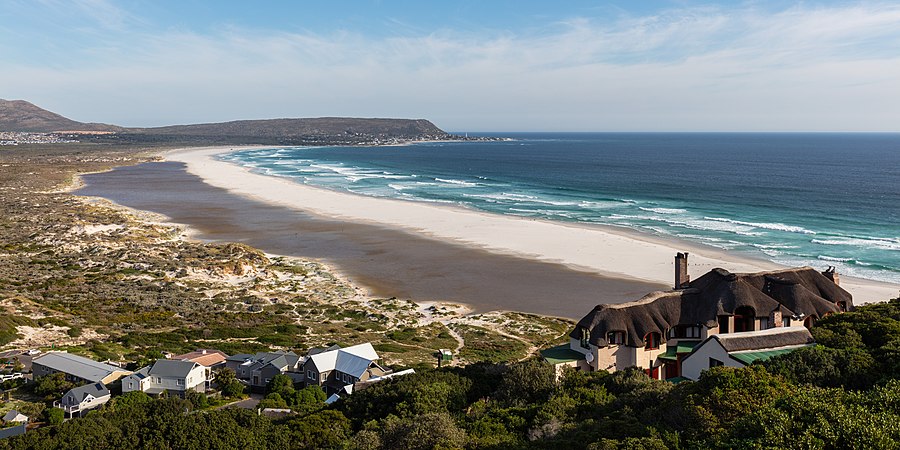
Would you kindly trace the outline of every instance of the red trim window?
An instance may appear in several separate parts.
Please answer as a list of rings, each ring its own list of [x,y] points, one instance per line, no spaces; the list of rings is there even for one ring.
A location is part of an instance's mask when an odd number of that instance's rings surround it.
[[[656,332],[651,332],[646,335],[644,339],[645,345],[645,350],[654,350],[659,348],[660,342],[660,333]]]

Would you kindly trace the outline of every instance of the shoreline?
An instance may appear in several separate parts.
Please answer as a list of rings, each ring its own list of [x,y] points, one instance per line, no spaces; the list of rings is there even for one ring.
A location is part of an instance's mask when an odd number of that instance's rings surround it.
[[[652,283],[671,284],[674,271],[674,254],[685,250],[691,253],[689,273],[695,278],[716,267],[721,267],[733,272],[754,272],[784,268],[771,262],[696,244],[597,225],[571,224],[493,214],[459,207],[371,197],[325,189],[294,182],[288,179],[258,174],[247,168],[216,159],[217,155],[252,148],[270,148],[274,146],[218,146],[169,150],[160,155],[166,161],[184,163],[187,171],[203,180],[207,184],[246,198],[327,218],[397,229],[422,236],[492,253],[563,265],[573,270],[598,274],[603,276]],[[843,276],[841,285],[853,295],[857,304],[886,300],[897,296],[900,285]]]

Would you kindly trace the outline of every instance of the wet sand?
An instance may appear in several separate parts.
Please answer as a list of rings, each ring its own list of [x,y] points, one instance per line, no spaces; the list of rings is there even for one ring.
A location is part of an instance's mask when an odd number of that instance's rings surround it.
[[[118,168],[109,172],[82,176],[85,185],[74,194],[103,197],[128,207],[159,213],[191,228],[195,237],[207,240],[243,242],[269,253],[317,259],[334,266],[358,285],[368,289],[376,296],[407,298],[417,301],[447,301],[467,304],[476,312],[511,310],[578,319],[599,303],[617,303],[636,299],[653,290],[668,289],[668,285],[609,277],[572,269],[564,265],[490,252],[391,228],[317,216],[302,211],[252,200],[209,185],[186,171],[183,162],[160,162]]]

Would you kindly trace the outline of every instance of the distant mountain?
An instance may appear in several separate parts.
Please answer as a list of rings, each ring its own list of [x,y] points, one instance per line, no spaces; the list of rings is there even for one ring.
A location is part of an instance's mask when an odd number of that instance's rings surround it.
[[[444,137],[448,134],[427,120],[419,119],[348,118],[327,117],[325,118],[269,119],[261,120],[243,120],[230,122],[133,129],[127,131],[134,133],[142,133],[158,135],[237,137],[283,138],[354,136],[367,136],[375,138],[405,138]]]
[[[42,132],[65,131],[111,131],[136,137],[141,136],[158,136],[164,139],[181,138],[220,140],[224,138],[237,138],[271,142],[289,140],[364,141],[368,139],[402,139],[447,138],[448,134],[427,120],[419,119],[341,118],[313,118],[246,120],[228,122],[144,128],[128,128],[105,124],[78,122],[41,108],[22,100],[9,101],[0,99],[0,131],[23,131]]]
[[[44,132],[63,131],[122,131],[123,127],[97,123],[86,123],[75,121],[36,106],[24,100],[6,100],[0,99],[0,131]]]

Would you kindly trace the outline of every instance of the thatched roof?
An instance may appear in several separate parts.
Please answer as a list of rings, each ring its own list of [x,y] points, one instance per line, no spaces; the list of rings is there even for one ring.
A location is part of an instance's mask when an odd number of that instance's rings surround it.
[[[708,328],[716,326],[718,316],[732,315],[740,307],[751,307],[757,317],[769,317],[770,313],[777,310],[785,317],[815,316],[820,317],[827,313],[841,311],[838,302],[845,302],[847,309],[852,309],[852,296],[821,273],[810,267],[747,274],[734,274],[722,269],[714,269],[690,283],[687,289],[664,292],[654,292],[636,301],[622,304],[599,305],[579,321],[577,326],[570,336],[577,339],[581,338],[581,329],[586,328],[590,333],[590,342],[598,346],[605,346],[607,331],[621,331],[626,333],[625,345],[640,346],[648,333],[657,332],[664,336],[668,329],[677,325],[702,325]]]
[[[755,331],[713,335],[709,339],[716,339],[727,352],[769,349],[793,346],[808,345],[814,343],[814,339],[807,328],[799,326],[792,327],[781,327]]]

